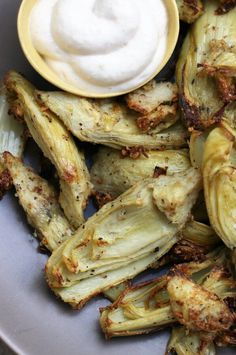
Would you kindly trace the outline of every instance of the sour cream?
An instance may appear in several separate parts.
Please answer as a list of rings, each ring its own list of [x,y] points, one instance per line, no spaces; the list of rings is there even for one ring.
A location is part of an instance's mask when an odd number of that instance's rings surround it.
[[[34,47],[57,75],[65,81],[81,89],[99,93],[106,92],[117,92],[131,89],[148,79],[162,61],[166,53],[168,26],[168,13],[164,1],[160,0],[38,0],[32,11],[30,21],[30,30]]]

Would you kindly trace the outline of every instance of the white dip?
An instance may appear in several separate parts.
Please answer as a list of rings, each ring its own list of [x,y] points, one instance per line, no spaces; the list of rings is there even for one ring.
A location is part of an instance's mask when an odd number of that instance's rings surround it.
[[[168,14],[163,0],[38,0],[31,13],[30,28],[34,47],[44,58],[50,67],[65,81],[82,89],[91,91],[95,93],[109,92],[117,92],[131,89],[148,79],[162,61],[166,51],[168,27]]]

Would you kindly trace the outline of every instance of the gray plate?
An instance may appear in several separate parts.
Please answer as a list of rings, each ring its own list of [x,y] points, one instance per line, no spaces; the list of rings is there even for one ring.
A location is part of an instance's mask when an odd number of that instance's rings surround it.
[[[14,350],[19,354],[42,355],[57,355],[64,354],[93,355],[97,354],[110,355],[144,355],[163,354],[168,336],[168,332],[162,332],[153,335],[105,341],[98,324],[99,308],[107,303],[101,299],[96,299],[91,302],[80,312],[73,311],[67,306],[56,300],[54,296],[50,293],[44,280],[43,269],[47,256],[37,253],[37,243],[32,237],[32,232],[27,225],[25,217],[13,195],[8,194],[0,204],[0,336]],[[16,28],[16,18],[20,0],[0,0],[0,46],[1,50],[0,65],[0,72],[1,78],[7,70],[14,69],[21,72],[40,87],[45,88],[45,83],[34,71],[26,61],[18,43]],[[229,350],[221,350],[219,354],[232,355],[235,351]],[[31,160],[35,161],[36,153],[31,151]]]

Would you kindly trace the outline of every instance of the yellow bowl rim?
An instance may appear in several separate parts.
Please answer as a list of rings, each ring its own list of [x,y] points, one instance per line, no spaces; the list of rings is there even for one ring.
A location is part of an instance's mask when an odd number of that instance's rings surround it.
[[[48,66],[44,60],[35,49],[31,40],[29,28],[29,15],[26,22],[25,19],[25,12],[31,12],[33,7],[38,0],[23,0],[19,9],[17,21],[17,27],[19,40],[23,51],[27,59],[34,69],[45,79],[56,87],[64,91],[80,96],[94,98],[108,98],[123,95],[133,91],[141,87],[154,78],[162,70],[169,60],[174,51],[179,35],[179,14],[176,2],[175,0],[165,0],[165,5],[167,8],[169,15],[169,22],[170,24],[168,34],[168,43],[166,53],[161,63],[150,77],[141,83],[135,86],[131,89],[117,92],[100,93],[88,92],[84,90],[63,81],[63,79],[56,77],[56,73]]]

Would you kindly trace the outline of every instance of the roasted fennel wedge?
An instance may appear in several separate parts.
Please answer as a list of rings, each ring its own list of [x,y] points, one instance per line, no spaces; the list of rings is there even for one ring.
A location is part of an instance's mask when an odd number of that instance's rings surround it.
[[[1,161],[1,154],[7,151],[17,157],[21,157],[23,152],[25,141],[25,137],[24,133],[25,127],[22,123],[18,122],[13,116],[9,114],[9,106],[7,100],[6,94],[3,86],[0,90],[0,199],[5,191],[9,189],[12,185],[11,184],[11,180],[4,168]]]
[[[191,209],[196,200],[198,193],[201,188],[201,176],[193,167],[186,172],[168,176],[162,176],[158,178],[147,179],[139,182],[115,200],[105,205],[80,228],[73,237],[56,250],[49,259],[46,268],[46,276],[49,285],[58,296],[75,307],[79,308],[92,297],[106,289],[119,284],[124,281],[133,277],[147,268],[166,253],[177,242],[179,235],[179,231],[183,228],[189,217]]]
[[[208,129],[204,131],[194,131],[191,133],[189,145],[190,151],[189,149],[190,154],[190,158],[192,166],[201,170],[202,166],[202,162],[204,149],[205,143],[209,133],[210,133],[210,129]]]
[[[236,42],[235,38],[236,26],[236,11],[234,10],[222,15],[217,15],[216,11],[220,2],[213,0],[211,1],[206,1],[204,14],[195,22],[188,33],[183,45],[176,69],[176,80],[179,88],[180,104],[184,121],[189,128],[204,129],[217,122],[221,119],[228,104],[236,99],[235,79],[236,69]],[[235,127],[235,121],[231,124]],[[223,115],[227,118],[227,114]]]
[[[141,88],[131,93],[126,96],[126,101],[129,108],[134,110],[139,113],[136,121],[139,128],[144,132],[152,131],[159,132],[166,128],[170,127],[172,125],[179,119],[178,108],[178,94],[177,85],[169,82],[165,82],[157,83],[154,79],[147,84]]]
[[[24,131],[25,127],[22,123],[17,121],[13,116],[9,114],[9,106],[4,88],[0,89],[0,153],[7,151],[13,155],[17,157],[21,157],[24,147],[25,140],[24,137]]]
[[[203,11],[203,4],[201,0],[196,0],[192,1],[186,0],[176,0],[176,3],[178,8],[180,20],[181,20],[188,23],[193,23],[198,17],[202,15]]]
[[[34,97],[35,88],[26,80],[22,76],[15,72],[9,72],[5,78],[5,83],[12,104],[11,108],[15,115],[19,115],[19,112],[24,119],[33,138],[45,155],[52,163],[56,167],[60,180],[60,185],[61,191],[59,201],[68,219],[75,228],[81,225],[84,220],[83,210],[86,207],[87,199],[90,193],[91,185],[89,178],[89,174],[84,160],[84,156],[77,148],[70,134],[61,122],[52,114],[44,110],[38,104]]]
[[[232,249],[236,247],[236,210],[235,212],[236,194],[235,188],[236,180],[236,172],[235,168],[236,164],[236,157],[235,142],[236,132],[223,123],[222,125],[213,129],[207,138],[204,148],[202,167],[204,185],[205,199],[209,217],[212,227],[227,246]]]
[[[184,325],[187,329],[191,330],[202,331],[215,334],[228,330],[233,325],[235,316],[228,306],[223,300],[229,296],[236,297],[236,284],[231,278],[230,280],[225,275],[225,270],[214,268],[209,276],[202,285],[198,285],[177,270],[175,274],[170,277],[168,281],[167,289],[170,299],[170,305],[172,313],[180,324]]]
[[[116,197],[125,191],[137,182],[144,178],[156,176],[161,173],[169,175],[187,170],[191,166],[187,150],[175,150],[153,151],[149,151],[146,157],[142,156],[135,160],[129,157],[123,158],[118,150],[106,147],[101,147],[98,152],[94,157],[94,163],[91,170],[91,180],[93,184],[97,199],[100,204]]]
[[[39,176],[30,168],[24,165],[21,159],[15,157],[6,151],[3,155],[3,163],[5,170],[6,168],[16,190],[16,193],[20,203],[26,214],[29,224],[36,229],[36,233],[42,245],[51,251],[55,249],[63,242],[72,236],[73,231],[58,203],[58,196],[54,188],[45,180]]]
[[[236,1],[234,0],[220,0],[220,4],[217,10],[216,11],[217,14],[224,14],[232,10],[236,7]]]
[[[125,281],[120,284],[116,286],[110,288],[104,291],[103,290],[103,295],[112,302],[113,302],[118,299],[118,298],[124,291],[128,286],[129,288],[129,281]]]
[[[202,338],[202,334],[199,332],[190,332],[186,328],[182,327],[175,327],[172,329],[172,333],[167,346],[166,355],[174,355],[172,354],[179,355],[216,355],[215,347],[213,341],[209,339]]]
[[[170,300],[170,296],[167,290],[169,283],[173,278],[173,274],[171,276],[167,274],[157,279],[138,285],[127,288],[112,305],[102,309],[100,320],[101,327],[107,337],[135,335],[148,333],[173,324],[178,321],[172,310]],[[236,297],[235,281],[228,274],[226,278],[224,273],[218,272],[218,281],[217,283],[214,269],[219,267],[219,271],[225,265],[227,258],[225,248],[219,248],[208,254],[206,259],[202,262],[192,262],[176,266],[175,273],[179,272],[193,280],[196,286],[199,284],[205,287],[206,292],[216,293],[220,299],[225,299],[228,297]],[[226,307],[227,315],[231,321],[234,315],[230,316],[229,310],[222,300],[220,302],[221,307]],[[195,330],[198,330],[197,324],[197,319],[195,319]]]
[[[171,249],[161,260],[161,264],[163,265],[172,263],[176,263],[192,261],[201,261],[205,260],[207,254],[215,249],[221,242],[220,238],[216,234],[214,230],[209,226],[205,224],[193,220],[188,222],[185,227],[182,231],[182,239],[177,242]],[[156,265],[159,266],[159,264]]]
[[[57,116],[74,135],[82,141],[101,144],[119,149],[129,147],[143,147],[147,149],[176,148],[181,147],[186,145],[187,132],[179,122],[166,129],[159,133],[153,132],[141,132],[136,123],[137,113],[128,109],[125,105],[114,99],[106,100],[94,100],[82,98],[63,92],[37,92],[38,101],[44,109],[48,109],[55,113]]]

